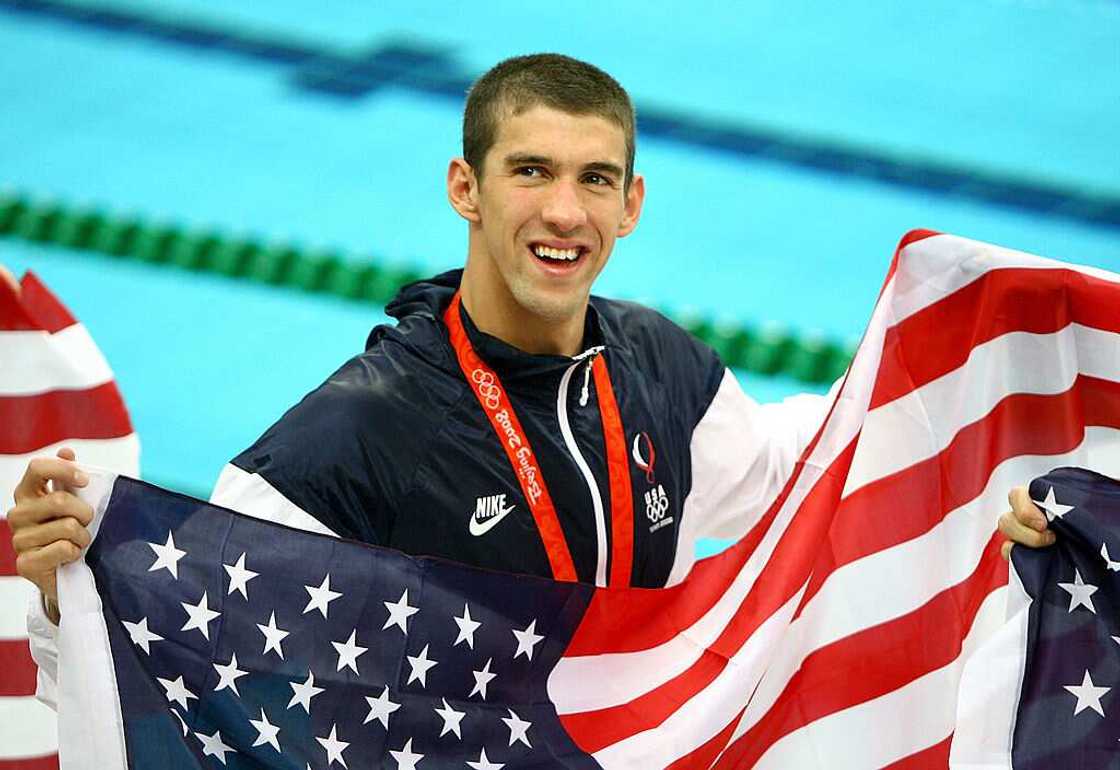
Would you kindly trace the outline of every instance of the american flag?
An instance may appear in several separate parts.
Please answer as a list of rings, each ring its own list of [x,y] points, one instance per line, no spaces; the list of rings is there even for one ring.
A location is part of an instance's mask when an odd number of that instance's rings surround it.
[[[19,294],[0,280],[0,770],[44,770],[58,767],[54,712],[35,701],[36,667],[29,654],[25,621],[26,607],[34,588],[17,576],[10,532],[4,516],[13,503],[12,492],[33,455],[52,454],[64,444],[74,448],[82,460],[135,475],[138,471],[139,446],[111,371],[87,332],[32,273],[23,277]]]
[[[1002,630],[977,652],[962,678],[962,703],[968,716],[953,747],[953,760],[967,767],[1013,767],[1019,770],[1045,770],[1052,768],[1108,770],[1120,767],[1120,481],[1083,468],[1060,468],[1032,482],[1029,490],[1059,536],[1055,547],[1042,550],[1014,549],[1011,604],[1016,608]]]
[[[166,758],[238,768],[270,756],[282,767],[550,767],[799,768],[946,767],[956,727],[961,673],[971,654],[1005,625],[1008,574],[994,526],[1010,488],[1061,465],[1078,465],[1120,476],[1119,277],[952,236],[917,230],[902,239],[857,355],[822,426],[777,498],[735,547],[698,563],[683,583],[663,589],[590,588],[489,573],[285,530],[123,480],[108,510],[122,510],[133,534],[100,534],[89,558],[101,586],[106,612],[69,612],[67,596],[96,608],[95,578],[76,566],[63,581],[62,664],[74,698],[97,695],[97,659],[121,676],[120,700],[88,705],[77,714],[124,714],[119,745],[91,754],[113,731],[80,732],[81,719],[60,714],[66,739],[100,767],[123,767],[135,736],[149,729],[159,738],[135,743]],[[106,648],[100,659],[88,641],[100,637],[76,618],[96,618]],[[459,637],[477,622],[473,647]]]

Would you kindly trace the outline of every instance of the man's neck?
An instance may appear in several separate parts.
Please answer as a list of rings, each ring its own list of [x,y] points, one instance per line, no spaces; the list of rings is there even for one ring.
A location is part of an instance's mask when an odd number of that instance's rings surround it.
[[[472,275],[469,269],[464,272],[460,290],[462,302],[475,326],[480,330],[527,353],[574,356],[582,351],[586,312],[576,314],[573,318],[562,321],[546,320],[526,310],[511,296],[505,285],[491,286]]]

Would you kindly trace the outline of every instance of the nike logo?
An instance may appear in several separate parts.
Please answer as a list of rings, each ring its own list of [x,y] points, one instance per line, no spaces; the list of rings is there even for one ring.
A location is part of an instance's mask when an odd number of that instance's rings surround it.
[[[476,508],[469,521],[469,531],[474,536],[480,536],[488,532],[517,506],[513,504],[506,506],[506,494],[491,495],[479,497],[476,502]]]

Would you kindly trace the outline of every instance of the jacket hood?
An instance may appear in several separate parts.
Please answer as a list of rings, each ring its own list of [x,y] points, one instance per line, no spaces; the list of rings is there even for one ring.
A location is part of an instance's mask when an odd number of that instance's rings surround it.
[[[460,286],[463,270],[459,268],[445,272],[430,278],[426,278],[403,286],[398,293],[385,307],[385,313],[399,321],[410,315],[418,314],[439,318],[455,292]]]

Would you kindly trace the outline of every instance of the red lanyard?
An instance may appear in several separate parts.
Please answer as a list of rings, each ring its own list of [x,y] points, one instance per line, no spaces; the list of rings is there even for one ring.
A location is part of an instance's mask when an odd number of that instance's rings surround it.
[[[468,338],[460,316],[460,295],[457,291],[443,316],[463,374],[502,444],[530,508],[548,556],[553,576],[556,580],[577,581],[575,567],[550,494],[534,452],[497,373],[478,356]],[[592,368],[606,449],[611,503],[612,555],[610,585],[629,585],[633,558],[633,503],[625,438],[621,419],[604,357],[600,355],[593,361]]]

